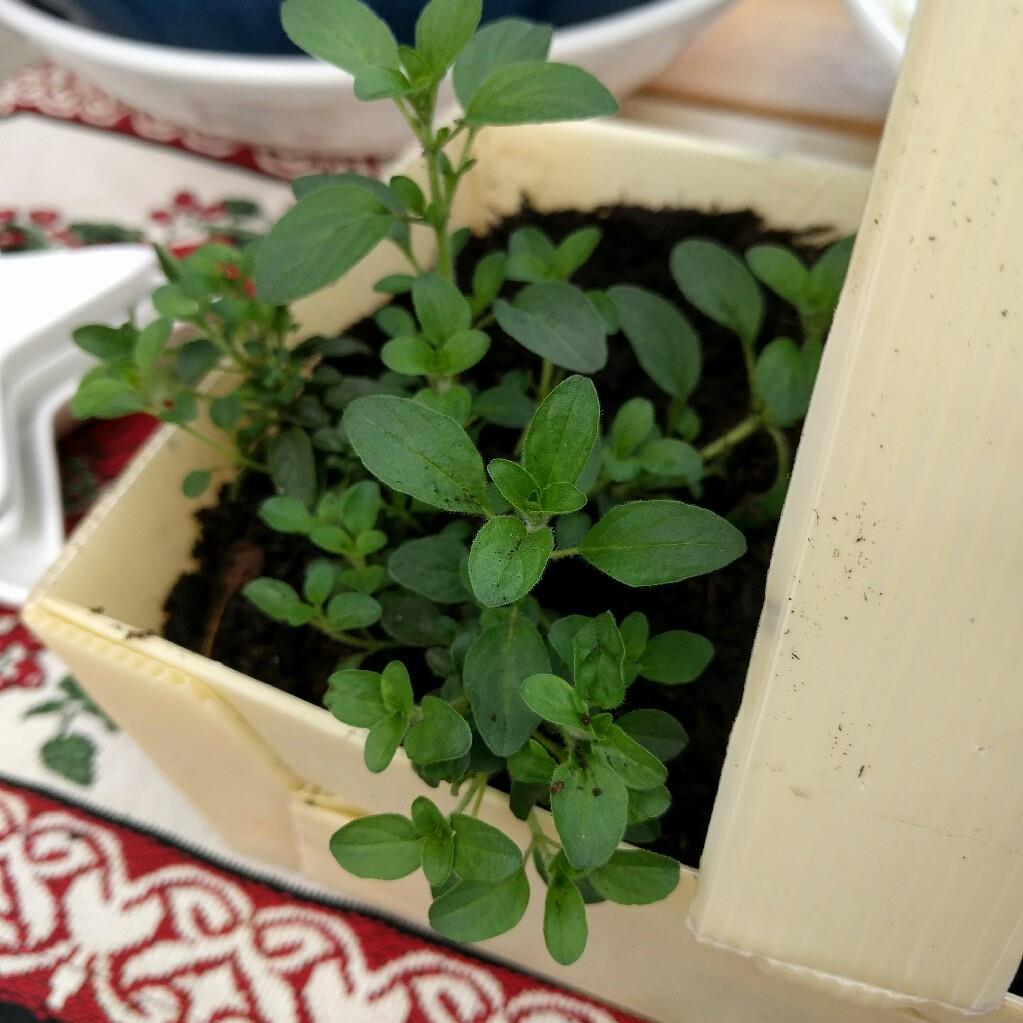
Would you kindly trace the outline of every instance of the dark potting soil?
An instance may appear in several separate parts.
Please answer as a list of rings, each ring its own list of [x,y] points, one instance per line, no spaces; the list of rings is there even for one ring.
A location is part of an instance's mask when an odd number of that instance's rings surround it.
[[[630,690],[629,707],[659,707],[676,716],[690,734],[690,745],[671,766],[672,805],[655,848],[692,865],[698,864],[760,613],[774,532],[773,526],[748,534],[749,553],[725,570],[672,586],[631,591],[575,558],[552,565],[535,593],[545,608],[564,613],[598,614],[610,608],[619,620],[631,610],[641,610],[650,618],[652,633],[681,628],[705,634],[715,645],[716,657],[699,681],[674,688],[638,680]],[[311,702],[321,703],[327,679],[346,649],[310,628],[292,629],[267,619],[236,592],[250,579],[263,573],[300,587],[307,563],[323,554],[302,538],[274,533],[257,518],[257,506],[271,492],[265,478],[249,477],[236,497],[222,492],[218,504],[197,513],[202,530],[194,551],[198,568],[180,578],[166,601],[165,637]],[[587,289],[631,282],[662,294],[683,307],[703,338],[703,379],[692,401],[704,424],[701,443],[719,436],[747,414],[748,390],[738,341],[685,304],[669,273],[669,254],[675,242],[693,236],[715,238],[740,251],[765,240],[789,244],[811,259],[828,237],[824,231],[795,233],[769,228],[751,211],[709,214],[696,211],[612,207],[592,213],[568,211],[542,215],[527,209],[466,246],[459,265],[471,268],[485,253],[503,247],[512,229],[537,224],[556,240],[582,226],[598,221],[604,232],[599,249],[574,280]],[[770,487],[776,467],[773,444],[762,435],[740,445],[729,460],[727,479],[710,479],[700,503],[725,514],[746,495]],[[620,337],[612,339],[609,366],[595,377],[607,416],[635,394],[650,398],[662,413],[667,400],[639,368],[629,345]],[[474,382],[489,387],[501,373],[536,361],[494,327],[492,349]],[[788,307],[768,294],[763,339],[793,333],[799,325]],[[518,433],[487,425],[478,441],[485,457],[510,454]],[[420,650],[403,658],[427,691],[440,683],[425,669]],[[381,369],[374,356],[361,365],[349,358],[337,364],[345,372],[375,374]],[[377,344],[384,338],[369,320],[345,332]],[[446,519],[437,515],[438,530]]]

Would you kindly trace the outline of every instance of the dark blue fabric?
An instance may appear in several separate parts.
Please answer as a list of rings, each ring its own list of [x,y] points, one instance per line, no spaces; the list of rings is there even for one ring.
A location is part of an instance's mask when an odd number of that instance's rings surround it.
[[[284,54],[297,52],[280,27],[279,0],[31,0],[33,5],[82,24],[120,36],[172,46],[212,51],[251,54]],[[583,21],[639,5],[647,0],[484,0],[484,20],[516,15],[560,25]],[[401,41],[412,40],[414,24],[424,0],[369,0],[370,5],[389,23]]]

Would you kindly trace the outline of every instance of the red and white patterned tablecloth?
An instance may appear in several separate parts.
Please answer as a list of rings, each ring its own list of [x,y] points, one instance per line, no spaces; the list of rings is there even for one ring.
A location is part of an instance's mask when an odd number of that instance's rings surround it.
[[[326,892],[306,889],[301,880],[233,855],[127,737],[92,704],[63,667],[18,621],[17,608],[0,608],[0,1023],[629,1023],[633,1018],[512,969],[468,955]],[[130,110],[62,70],[46,65],[28,69],[0,89],[0,251],[146,237],[185,247],[208,236],[230,239],[258,230],[289,201],[285,178],[338,165],[312,156],[247,149],[181,132]],[[154,425],[144,416],[82,425],[60,445],[67,520],[73,524],[104,485],[119,472]],[[354,167],[364,172],[377,169],[371,158]]]

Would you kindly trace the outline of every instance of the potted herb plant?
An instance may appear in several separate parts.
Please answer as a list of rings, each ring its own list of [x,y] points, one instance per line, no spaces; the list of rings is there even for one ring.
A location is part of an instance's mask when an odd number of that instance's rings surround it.
[[[854,224],[865,185],[860,173],[762,161],[628,129],[504,128],[613,114],[615,100],[587,72],[546,61],[550,30],[513,19],[478,28],[479,3],[431,0],[418,21],[415,47],[398,46],[384,24],[358,1],[286,0],[283,25],[302,48],[355,74],[359,96],[398,104],[422,156],[384,182],[346,173],[296,181],[297,205],[251,250],[207,247],[181,261],[161,253],[168,283],[153,295],[159,319],[144,328],[82,327],[75,340],[102,361],[79,388],[75,412],[103,417],[147,409],[171,425],[88,523],[31,604],[26,617],[69,662],[93,697],[141,741],[235,844],[422,918],[454,941],[487,940],[515,929],[529,908],[553,961],[568,966],[597,943],[569,977],[653,1014],[669,1015],[671,985],[616,975],[613,992],[599,969],[616,943],[587,922],[627,920],[609,907],[649,905],[638,926],[675,934],[692,879],[666,851],[660,821],[684,815],[666,782],[688,739],[671,694],[703,675],[715,649],[676,612],[684,587],[732,564],[779,512],[798,431],[849,257],[849,239],[824,245],[798,232],[825,219],[839,236]],[[704,236],[719,226],[711,213],[669,241],[658,290],[641,285],[601,237],[635,230],[642,214],[609,210],[560,232],[538,215],[488,237],[485,229],[526,202],[544,210],[630,202],[653,208],[689,205],[757,208],[796,233],[769,230],[752,214],[731,214],[732,246]],[[258,656],[280,661],[262,643],[295,648],[310,680],[331,714],[243,676],[221,650],[235,626]],[[109,547],[142,519],[159,539],[144,570],[110,562]],[[216,567],[213,578],[180,577],[195,537],[189,501],[206,494],[200,557]],[[707,365],[728,363],[725,411],[700,398]],[[438,86],[450,70],[462,110],[446,121],[435,109]],[[828,180],[828,206],[806,208],[800,188]],[[499,947],[536,966],[535,934]],[[149,635],[172,588],[167,637]],[[183,346],[169,343],[175,323],[192,330]],[[760,466],[750,473],[735,456],[752,450]],[[199,627],[180,622],[183,605],[198,610]],[[222,522],[248,508],[245,529]],[[195,744],[195,759],[180,755],[184,735]],[[413,876],[391,894],[380,883]]]

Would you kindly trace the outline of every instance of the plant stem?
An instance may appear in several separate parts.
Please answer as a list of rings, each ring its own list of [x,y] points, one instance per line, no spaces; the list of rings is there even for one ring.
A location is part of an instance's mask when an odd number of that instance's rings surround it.
[[[246,457],[239,452],[233,452],[218,443],[188,424],[177,424],[181,430],[200,441],[230,460],[232,465],[248,468],[265,474],[269,472],[268,467]]]
[[[575,546],[573,547],[563,548],[552,553],[549,560],[555,560],[579,554],[579,547]]]
[[[552,739],[537,731],[534,736],[537,742],[560,761],[561,758],[564,753],[564,749]]]
[[[727,452],[763,427],[764,423],[763,415],[759,413],[753,413],[720,437],[701,448],[699,453],[705,462],[710,461]]]
[[[545,398],[551,389],[551,385],[553,374],[553,365],[550,359],[544,359],[542,365],[540,378],[538,386],[538,398],[541,402]]]
[[[475,774],[469,787],[461,797],[452,813],[463,813],[473,799],[479,793],[478,800],[482,801],[482,793],[485,789],[487,780],[487,776],[483,774]],[[476,809],[472,814],[474,817],[478,809],[478,803]]]

